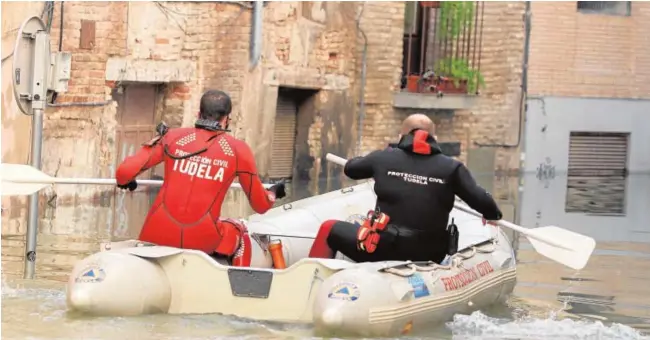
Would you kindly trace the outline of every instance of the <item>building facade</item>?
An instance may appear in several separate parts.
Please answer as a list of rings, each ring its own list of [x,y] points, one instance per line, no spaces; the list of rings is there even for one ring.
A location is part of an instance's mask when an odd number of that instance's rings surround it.
[[[12,49],[17,28],[30,15],[42,16],[51,32],[51,50],[72,52],[71,76],[68,92],[58,94],[46,111],[43,146],[43,172],[61,177],[113,177],[116,165],[153,135],[155,125],[162,120],[172,127],[191,125],[197,115],[199,98],[205,89],[217,88],[228,92],[233,100],[232,134],[247,141],[254,152],[261,176],[266,179],[292,177],[292,199],[337,189],[344,185],[340,167],[325,162],[327,152],[349,157],[383,147],[397,137],[400,121],[412,112],[424,112],[436,120],[438,140],[449,143],[450,150],[477,172],[518,170],[522,112],[522,61],[524,49],[524,3],[496,2],[472,3],[471,14],[461,23],[448,21],[444,40],[440,28],[454,8],[415,2],[265,2],[260,20],[255,20],[253,2],[44,2],[2,4],[3,28],[3,58]],[[102,240],[137,236],[155,190],[143,188],[133,193],[120,192],[113,187],[61,185],[41,191],[41,225],[39,240],[52,235],[79,234]],[[17,110],[11,87],[11,58],[2,63],[2,162],[28,163],[30,119]],[[416,90],[409,86],[409,75],[424,73],[445,59],[454,64],[471,59],[472,67],[465,67],[463,72],[479,71],[484,84],[472,93],[436,93],[424,79]],[[9,245],[10,258],[21,259],[20,241],[26,230],[27,200],[22,197],[3,198],[3,248]],[[505,201],[506,215],[517,193],[517,182],[495,179],[491,175],[479,181]],[[222,214],[239,217],[251,213],[241,192],[232,189]],[[157,168],[142,176],[163,176],[161,169]],[[54,259],[38,256],[37,264]],[[19,271],[19,267],[9,264],[8,271]],[[260,37],[251,33],[259,26]]]
[[[563,223],[577,231],[594,236],[598,240],[614,240],[637,241],[647,240],[648,231],[640,229],[650,196],[650,151],[650,41],[650,3],[622,1],[615,2],[534,2],[531,7],[532,21],[525,143],[525,172],[529,175],[524,184],[522,223],[545,225]],[[565,200],[549,199],[551,195]]]

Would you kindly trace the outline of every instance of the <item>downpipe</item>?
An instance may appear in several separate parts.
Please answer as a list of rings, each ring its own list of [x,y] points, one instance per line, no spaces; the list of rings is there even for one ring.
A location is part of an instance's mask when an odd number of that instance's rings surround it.
[[[362,53],[361,74],[359,96],[358,130],[358,134],[356,152],[356,156],[361,156],[361,149],[363,133],[363,125],[365,117],[365,92],[367,72],[367,60],[368,40],[366,35],[360,24],[361,20],[366,4],[364,1],[357,20],[357,29],[361,34],[364,41],[363,49]]]
[[[249,47],[250,54],[250,58],[249,62],[250,70],[252,70],[256,67],[259,62],[261,54],[262,36],[263,12],[263,1],[258,0],[254,2],[253,9],[253,14],[251,31],[250,48]]]

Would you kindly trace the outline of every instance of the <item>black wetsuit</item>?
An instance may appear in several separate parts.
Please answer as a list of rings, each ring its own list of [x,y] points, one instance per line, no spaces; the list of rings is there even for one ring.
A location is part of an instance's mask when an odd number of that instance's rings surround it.
[[[355,180],[375,178],[374,190],[377,196],[377,205],[381,211],[390,217],[389,227],[381,235],[376,251],[369,254],[356,248],[356,233],[359,227],[347,222],[337,222],[332,228],[327,240],[328,246],[335,251],[339,251],[356,262],[399,260],[426,261],[442,261],[447,254],[449,239],[447,229],[450,211],[454,208],[455,194],[489,220],[499,220],[503,216],[491,195],[477,184],[467,168],[460,162],[443,154],[432,136],[421,130],[415,130],[402,138],[396,146],[383,150],[374,151],[366,156],[354,158],[347,162],[344,171],[347,176]]]

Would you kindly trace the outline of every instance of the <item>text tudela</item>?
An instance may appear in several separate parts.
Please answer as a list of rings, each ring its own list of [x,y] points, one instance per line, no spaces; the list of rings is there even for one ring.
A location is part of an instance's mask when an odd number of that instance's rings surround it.
[[[208,157],[196,155],[185,159],[178,159],[174,161],[173,167],[173,171],[177,171],[183,174],[209,180],[213,180],[223,182],[225,170],[228,166],[228,161],[219,159],[212,159]],[[184,156],[185,152],[176,149],[175,156]]]

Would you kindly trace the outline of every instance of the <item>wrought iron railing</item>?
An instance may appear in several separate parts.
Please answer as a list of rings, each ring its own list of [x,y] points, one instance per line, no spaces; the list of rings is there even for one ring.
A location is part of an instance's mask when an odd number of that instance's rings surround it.
[[[447,93],[464,93],[477,94],[484,83],[483,77],[480,72],[484,14],[484,2],[444,1],[420,1],[416,2],[406,2],[404,37],[404,45],[402,91],[438,94]]]

